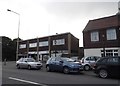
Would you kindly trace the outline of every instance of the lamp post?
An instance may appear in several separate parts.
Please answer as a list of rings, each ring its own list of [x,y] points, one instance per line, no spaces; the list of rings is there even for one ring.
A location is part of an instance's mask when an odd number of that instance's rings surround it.
[[[17,42],[16,55],[16,61],[18,59],[18,55],[19,43],[19,36],[20,24],[20,14],[16,12],[9,9],[7,9],[7,11],[17,14],[19,16],[18,27],[18,35]]]
[[[105,54],[105,35],[102,35],[103,39],[103,57],[107,56]]]
[[[56,56],[56,38],[55,40],[55,58]]]

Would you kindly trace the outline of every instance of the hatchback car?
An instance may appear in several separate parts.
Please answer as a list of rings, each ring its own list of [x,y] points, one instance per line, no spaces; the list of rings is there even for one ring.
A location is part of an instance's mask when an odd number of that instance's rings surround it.
[[[106,78],[110,76],[120,76],[120,57],[106,57],[99,59],[94,66],[94,72],[98,75],[100,76],[98,77],[105,78]]]
[[[21,58],[16,62],[16,66],[18,69],[23,68],[32,69],[33,68],[37,69],[41,69],[42,65],[42,63],[41,62],[37,62],[32,58]]]
[[[53,58],[49,58],[46,64],[46,70],[49,71],[60,71],[65,73],[66,74],[70,73],[71,72],[79,72],[83,70],[83,66],[78,62],[76,62],[73,60],[69,58],[57,57],[51,57]]]
[[[93,68],[93,66],[95,63],[100,57],[96,56],[89,56],[87,57],[83,57],[81,60],[82,65],[84,66],[84,70],[88,71],[89,70]]]

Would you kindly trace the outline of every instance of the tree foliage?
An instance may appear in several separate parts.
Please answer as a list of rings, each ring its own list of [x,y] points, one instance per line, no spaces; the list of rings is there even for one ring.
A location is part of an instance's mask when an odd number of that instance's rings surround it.
[[[17,37],[15,40],[14,38],[12,42],[12,39],[11,39],[7,37],[3,36],[2,39],[2,60],[6,59],[8,62],[8,60],[11,61],[15,61],[16,59],[16,49],[17,41]],[[20,38],[19,40],[21,40]]]

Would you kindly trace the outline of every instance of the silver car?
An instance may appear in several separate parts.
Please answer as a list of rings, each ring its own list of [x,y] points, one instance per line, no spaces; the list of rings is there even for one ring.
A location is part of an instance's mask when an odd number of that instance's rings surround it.
[[[84,69],[84,70],[89,71],[87,70],[93,69],[93,67],[95,63],[100,57],[98,56],[86,56],[88,57],[83,57],[81,60],[81,64],[83,65]]]
[[[31,58],[21,58],[16,62],[16,66],[18,69],[23,68],[32,69],[33,68],[37,69],[41,69],[42,65],[42,63],[40,62],[36,62],[35,59]]]

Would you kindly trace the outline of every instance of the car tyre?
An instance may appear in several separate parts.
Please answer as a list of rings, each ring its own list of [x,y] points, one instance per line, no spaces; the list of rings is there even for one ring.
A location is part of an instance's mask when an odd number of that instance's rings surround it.
[[[100,69],[99,72],[99,77],[103,78],[107,78],[108,77],[108,73],[107,70],[103,69]]]
[[[17,69],[20,69],[20,66],[21,65],[17,64]]]
[[[28,69],[31,70],[31,66],[29,65],[28,64]]]
[[[66,74],[68,74],[70,71],[68,67],[64,67],[63,72]]]
[[[52,71],[51,70],[49,66],[46,66],[46,71],[48,72]]]
[[[85,65],[84,68],[85,71],[89,71],[90,70],[90,66],[89,65]]]

